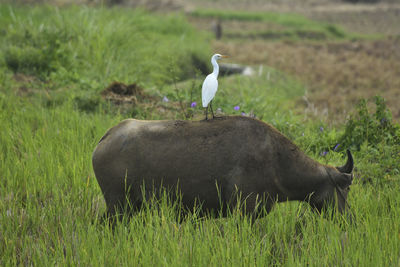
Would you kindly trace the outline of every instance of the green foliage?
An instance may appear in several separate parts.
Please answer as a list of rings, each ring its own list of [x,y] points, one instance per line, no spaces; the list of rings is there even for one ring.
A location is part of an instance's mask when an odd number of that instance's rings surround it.
[[[362,144],[366,141],[369,146],[376,147],[378,144],[383,143],[389,145],[400,145],[400,127],[392,121],[392,116],[390,111],[386,106],[385,101],[381,96],[376,96],[375,101],[376,109],[375,113],[371,113],[368,108],[366,99],[362,99],[357,106],[356,113],[351,116],[347,122],[345,127],[345,131],[339,142],[342,146],[342,148],[346,148],[350,147],[359,150]]]
[[[213,9],[205,10],[197,9],[190,14],[200,17],[210,17],[219,18],[225,20],[233,20],[254,21],[258,21],[275,22],[282,25],[287,26],[303,27],[306,25],[315,25],[318,24],[310,20],[303,16],[296,14],[288,14],[272,12],[248,12],[242,11],[220,10]]]
[[[6,65],[14,72],[20,72],[28,74],[36,75],[42,78],[62,67],[70,69],[71,65],[70,60],[71,49],[62,45],[71,37],[62,29],[52,28],[44,28],[37,30],[26,27],[23,29],[9,28],[7,36],[9,42],[4,51]]]
[[[321,122],[317,123],[310,123],[309,127],[302,130],[304,131],[301,136],[296,139],[300,146],[304,148],[307,152],[316,155],[324,157],[330,152],[336,152],[340,151],[341,145],[338,145],[338,137],[340,133],[335,129],[329,129],[324,123]],[[310,127],[311,125],[314,127]]]
[[[400,158],[400,144],[391,144],[389,145],[382,142],[374,146],[369,145],[366,141],[360,147],[359,159],[357,161],[357,168],[359,168],[363,171],[359,178],[363,183],[369,183],[375,186],[395,186],[399,184],[400,180],[400,170],[399,166]]]
[[[87,95],[81,95],[83,96],[78,96],[74,99],[77,106],[79,110],[88,112],[92,112],[96,111],[100,103],[100,98],[99,96]]]
[[[299,118],[291,110],[296,102],[290,100],[304,95],[305,88],[299,81],[275,69],[264,67],[263,74],[261,75],[249,77],[241,75],[233,75],[225,77],[219,77],[219,83],[218,92],[213,100],[213,107],[215,112],[218,109],[223,115],[239,115],[255,117],[273,124],[277,128],[290,136],[293,132],[286,125],[297,125]],[[201,87],[204,76],[197,75],[196,79],[166,86],[162,90],[170,100],[183,102],[187,108],[193,102],[197,103],[196,107],[189,110],[195,114],[203,114],[203,109],[201,103]],[[185,118],[184,112],[180,112],[179,118]],[[240,110],[234,110],[237,105]]]
[[[43,79],[49,79],[65,82],[86,83],[96,79],[102,87],[114,80],[133,82],[154,86],[170,82],[169,71],[171,67],[175,68],[178,79],[192,78],[198,66],[209,66],[205,62],[209,61],[209,47],[202,34],[196,31],[185,21],[184,17],[179,15],[163,16],[151,15],[142,10],[138,10],[118,8],[107,9],[101,8],[78,7],[58,8],[57,7],[0,5],[0,32],[5,33],[0,43],[0,51],[4,56],[6,66],[13,71],[37,76]]]

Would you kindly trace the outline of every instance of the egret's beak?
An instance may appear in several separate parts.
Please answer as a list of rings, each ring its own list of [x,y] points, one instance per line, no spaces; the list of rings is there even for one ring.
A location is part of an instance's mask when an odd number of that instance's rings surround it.
[[[225,55],[221,55],[221,58],[229,58],[229,56]]]

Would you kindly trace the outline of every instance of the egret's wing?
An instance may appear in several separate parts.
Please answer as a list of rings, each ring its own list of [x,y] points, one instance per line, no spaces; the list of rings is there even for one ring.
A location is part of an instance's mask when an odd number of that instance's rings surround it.
[[[207,107],[209,103],[214,97],[217,91],[218,87],[218,81],[214,75],[213,74],[209,74],[204,81],[202,87],[202,103],[203,107]]]

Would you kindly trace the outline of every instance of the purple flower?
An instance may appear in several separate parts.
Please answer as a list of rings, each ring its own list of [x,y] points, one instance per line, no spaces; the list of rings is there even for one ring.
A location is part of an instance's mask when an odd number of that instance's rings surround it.
[[[302,136],[304,136],[305,135],[303,131]]]
[[[324,129],[321,125],[320,130],[322,133],[324,130]]]
[[[191,105],[192,109],[193,108],[197,106],[197,103],[196,102],[192,102]]]
[[[336,151],[340,145],[340,143],[336,144],[336,145],[333,150],[334,151]]]
[[[327,151],[323,151],[323,153],[322,151],[320,155],[324,157],[325,156],[326,156],[328,152]]]
[[[237,111],[240,110],[240,106],[235,106],[234,109],[235,110]]]
[[[242,116],[246,116],[246,113],[244,112],[241,113]]]
[[[169,102],[169,100],[165,95],[162,100],[164,102]]]

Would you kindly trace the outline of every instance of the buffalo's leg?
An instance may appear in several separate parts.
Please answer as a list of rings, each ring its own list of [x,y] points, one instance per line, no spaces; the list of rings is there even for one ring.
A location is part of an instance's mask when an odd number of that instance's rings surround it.
[[[104,197],[106,202],[107,208],[107,215],[109,218],[122,220],[124,215],[131,216],[132,214],[140,209],[142,202],[134,199],[132,190],[124,190],[124,187],[122,187],[118,190],[114,190],[117,188],[113,188],[112,193],[108,192],[104,192]]]
[[[105,193],[104,195],[107,207],[107,216],[110,218],[114,217],[112,216],[117,216],[122,214],[125,208],[125,203],[124,205],[125,199],[125,193],[124,195],[122,191],[120,194],[107,194]]]

